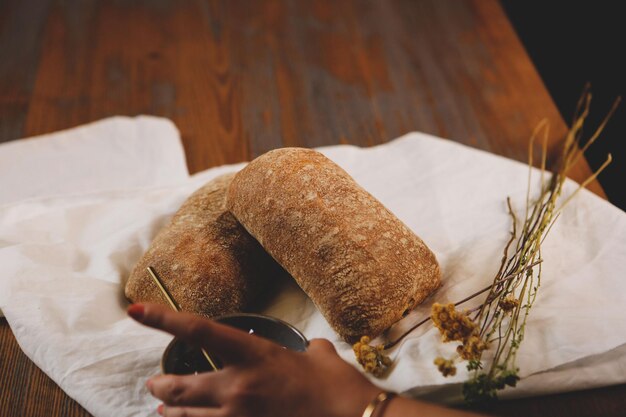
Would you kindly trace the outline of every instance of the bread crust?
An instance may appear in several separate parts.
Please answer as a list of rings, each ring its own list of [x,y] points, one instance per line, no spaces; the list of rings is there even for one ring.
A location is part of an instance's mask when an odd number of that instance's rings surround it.
[[[300,148],[283,148],[268,152],[254,160],[235,176],[228,190],[227,207],[237,219],[294,278],[313,301],[335,331],[346,340],[353,341],[364,335],[376,337],[426,298],[440,285],[440,270],[434,254],[415,234],[375,198],[361,187],[341,168],[318,152]]]
[[[157,234],[147,251],[134,267],[125,286],[125,296],[133,302],[155,302],[165,304],[165,300],[145,269],[149,266],[153,267],[183,311],[193,312],[209,317],[213,317],[245,310],[271,287],[281,269],[256,241],[225,208],[226,191],[235,174],[226,174],[212,180],[192,194],[175,214],[169,224]]]

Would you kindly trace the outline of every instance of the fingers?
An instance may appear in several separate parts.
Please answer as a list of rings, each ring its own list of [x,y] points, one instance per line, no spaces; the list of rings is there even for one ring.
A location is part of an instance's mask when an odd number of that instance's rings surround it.
[[[272,343],[264,339],[250,335],[240,330],[208,320],[199,316],[187,313],[179,313],[161,305],[145,303],[147,304],[134,304],[129,307],[128,314],[136,320],[148,326],[168,332],[188,342],[199,345],[208,350],[210,354],[214,354],[227,363],[242,363],[256,360],[267,349],[271,349]]]
[[[174,407],[163,405],[156,409],[160,415],[166,417],[223,417],[224,413],[220,409],[216,408],[207,408],[185,407]]]
[[[317,352],[332,353],[337,354],[336,350],[333,344],[329,340],[325,339],[314,339],[310,341],[310,342],[307,350],[311,353]]]
[[[223,403],[223,385],[216,380],[222,376],[215,373],[208,372],[195,375],[178,376],[176,375],[163,375],[151,378],[146,385],[152,395],[163,401],[166,405],[173,406],[212,407],[216,407]]]

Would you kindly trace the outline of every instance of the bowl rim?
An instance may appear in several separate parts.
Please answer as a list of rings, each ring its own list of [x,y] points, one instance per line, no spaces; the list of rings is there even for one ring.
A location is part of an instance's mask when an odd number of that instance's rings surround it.
[[[258,318],[275,322],[284,325],[299,336],[303,342],[306,349],[309,346],[310,342],[300,330],[293,325],[281,319],[271,316],[258,313],[232,313],[210,318],[211,320],[219,322],[220,320],[235,317],[249,317]],[[165,368],[165,359],[173,348],[174,344],[181,339],[175,336],[168,344],[161,356],[160,363],[161,373],[166,375]]]

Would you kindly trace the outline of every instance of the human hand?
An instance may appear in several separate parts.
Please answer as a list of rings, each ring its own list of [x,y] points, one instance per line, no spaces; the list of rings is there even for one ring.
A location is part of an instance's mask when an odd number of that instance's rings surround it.
[[[131,317],[145,325],[166,331],[192,344],[200,346],[221,359],[225,366],[218,371],[185,376],[163,375],[150,378],[147,383],[150,392],[165,403],[157,410],[163,416],[210,417],[294,417],[322,416],[329,417],[353,417],[361,415],[366,406],[380,391],[358,371],[339,357],[331,343],[323,339],[312,340],[306,352],[293,352],[260,337],[187,313],[178,313],[157,304],[134,304],[129,307],[128,312]]]

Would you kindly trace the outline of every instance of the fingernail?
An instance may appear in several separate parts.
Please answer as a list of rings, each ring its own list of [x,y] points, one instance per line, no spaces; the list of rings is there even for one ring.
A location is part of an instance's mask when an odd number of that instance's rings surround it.
[[[140,322],[143,318],[145,309],[143,304],[133,304],[128,307],[127,312],[132,318]]]
[[[159,415],[163,415],[163,412],[164,406],[165,405],[161,404],[157,407],[157,412]]]

